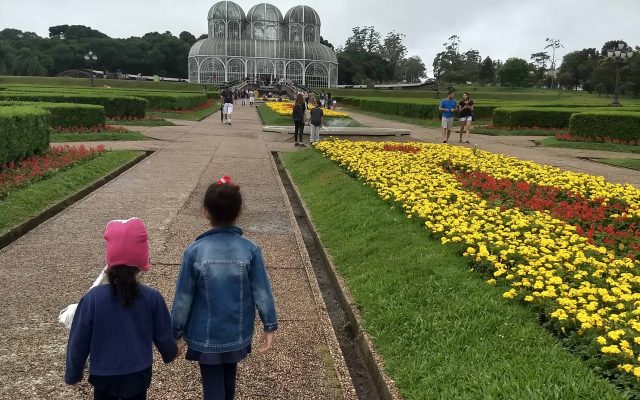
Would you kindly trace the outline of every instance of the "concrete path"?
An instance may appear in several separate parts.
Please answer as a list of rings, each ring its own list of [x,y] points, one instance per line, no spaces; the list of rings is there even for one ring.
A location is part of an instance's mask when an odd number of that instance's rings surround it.
[[[589,160],[593,158],[640,158],[640,154],[622,153],[615,152],[541,147],[537,147],[534,142],[544,137],[503,136],[472,135],[470,147],[477,144],[479,148],[489,151],[516,157],[523,160],[528,160],[557,167],[566,170],[603,176],[608,180],[612,182],[632,184],[640,188],[640,172],[624,168],[609,165]],[[437,128],[429,128],[387,120],[358,113],[352,110],[348,110],[354,119],[368,126],[407,129],[411,130],[411,136],[416,139],[433,143],[441,143],[441,130]],[[450,141],[450,145],[458,145],[459,134],[453,132]]]
[[[64,366],[67,331],[56,322],[58,311],[81,297],[102,268],[104,261],[103,228],[109,220],[137,216],[144,220],[150,232],[152,267],[143,280],[161,290],[170,306],[178,269],[185,246],[208,227],[201,215],[201,203],[206,187],[223,175],[231,175],[241,185],[245,206],[240,223],[246,235],[262,247],[274,289],[281,325],[276,337],[276,350],[266,355],[253,354],[240,367],[237,399],[355,399],[354,391],[339,346],[327,315],[299,230],[270,153],[270,149],[293,149],[293,145],[276,140],[271,143],[264,140],[256,110],[237,106],[233,126],[221,126],[218,114],[200,123],[180,122],[183,126],[142,129],[156,141],[108,143],[111,148],[153,149],[157,152],[121,176],[34,230],[0,252],[0,321],[0,399],[89,399],[91,388],[87,383],[74,387],[65,386],[62,379]],[[150,399],[201,399],[200,379],[197,365],[183,360],[167,366],[156,361]]]

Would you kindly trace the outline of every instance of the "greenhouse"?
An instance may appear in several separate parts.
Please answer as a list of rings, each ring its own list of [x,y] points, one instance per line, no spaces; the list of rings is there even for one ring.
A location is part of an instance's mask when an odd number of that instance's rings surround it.
[[[223,1],[213,5],[208,14],[208,38],[199,41],[193,45],[189,54],[189,80],[193,83],[206,83],[217,84],[247,79],[267,85],[271,85],[283,79],[302,85],[315,88],[337,87],[338,67],[336,54],[334,50],[320,43],[320,34],[321,22],[318,13],[309,6],[297,6],[288,11],[284,17],[277,7],[266,3],[259,4],[251,8],[246,14],[240,6],[230,1]]]

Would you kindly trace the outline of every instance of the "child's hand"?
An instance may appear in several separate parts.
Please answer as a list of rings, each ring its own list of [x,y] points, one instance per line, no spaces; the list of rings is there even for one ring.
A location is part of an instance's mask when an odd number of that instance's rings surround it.
[[[272,332],[265,332],[263,336],[263,346],[259,349],[259,353],[264,353],[270,350],[272,346],[274,338],[274,333]]]
[[[174,361],[180,357],[185,352],[186,348],[186,342],[181,338],[175,341],[178,348],[178,351],[175,358],[171,361]]]

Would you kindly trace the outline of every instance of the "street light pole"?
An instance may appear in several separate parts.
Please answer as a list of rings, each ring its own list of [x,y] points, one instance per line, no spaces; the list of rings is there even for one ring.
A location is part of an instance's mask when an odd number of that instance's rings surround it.
[[[94,78],[93,67],[98,58],[96,54],[95,54],[90,50],[84,57],[86,61],[89,65],[90,73],[90,84],[92,88],[94,85]]]
[[[616,46],[612,48],[607,50],[607,60],[614,62],[616,70],[615,86],[614,91],[614,98],[611,107],[620,107],[621,105],[619,101],[620,91],[620,70],[623,65],[629,60],[630,60],[634,53],[632,48],[627,46],[624,42],[619,42]]]

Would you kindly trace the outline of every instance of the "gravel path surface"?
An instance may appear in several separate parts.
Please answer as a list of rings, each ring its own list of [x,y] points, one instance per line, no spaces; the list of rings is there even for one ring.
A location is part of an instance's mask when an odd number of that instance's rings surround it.
[[[253,354],[239,368],[238,399],[355,399],[354,391],[337,341],[324,307],[295,218],[269,151],[274,148],[290,149],[289,145],[265,143],[255,108],[236,107],[233,126],[221,126],[217,114],[199,123],[188,122],[181,126],[143,129],[156,140],[145,142],[115,142],[106,144],[112,148],[155,150],[154,154],[121,176],[29,233],[0,252],[0,321],[0,399],[91,399],[91,387],[86,383],[72,387],[63,385],[63,376],[67,331],[55,321],[59,310],[80,298],[102,268],[104,259],[103,228],[109,220],[134,216],[142,218],[148,227],[151,241],[152,267],[143,280],[161,291],[170,306],[178,269],[185,246],[208,227],[201,216],[200,203],[207,185],[223,175],[231,175],[242,187],[245,206],[240,223],[246,235],[262,247],[273,285],[281,324],[274,351],[266,355]],[[197,365],[181,360],[167,366],[159,362],[157,353],[150,399],[201,399],[200,379]]]

